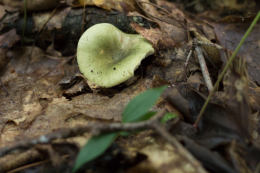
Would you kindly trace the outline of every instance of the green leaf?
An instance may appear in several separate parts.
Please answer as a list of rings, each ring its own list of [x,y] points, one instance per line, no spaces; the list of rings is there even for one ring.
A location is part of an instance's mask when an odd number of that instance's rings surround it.
[[[106,150],[112,143],[115,139],[118,133],[109,133],[105,134],[100,134],[102,135],[92,137],[87,143],[80,151],[80,152],[77,157],[76,162],[75,164],[72,172],[74,173],[82,166],[86,163],[96,158],[105,152]]]
[[[166,113],[161,120],[161,124],[162,122],[163,124],[170,120],[171,120],[177,116],[177,115],[170,113]]]
[[[134,121],[132,122],[137,122],[144,121],[149,119],[157,113],[157,112],[150,111],[142,115],[137,119]]]
[[[141,115],[140,119],[139,119],[134,122],[137,122],[144,121],[149,119],[157,113],[158,112],[154,112],[150,111],[151,112],[148,112],[142,116]],[[119,136],[124,136],[125,137],[133,133],[134,132],[129,132],[123,131],[119,133],[121,135]]]
[[[151,89],[146,91],[132,99],[126,107],[123,113],[123,122],[134,122],[147,120],[157,113],[155,112],[148,112],[150,108],[154,105],[161,94],[166,88],[166,86],[163,86],[163,87]],[[112,143],[120,132],[116,133],[112,133],[104,134],[97,136],[91,138],[87,143],[81,150],[77,157],[75,165],[73,169],[73,173],[74,173],[82,166],[86,163],[96,158],[105,152],[105,151]],[[121,132],[121,135],[127,135],[127,133]]]
[[[137,96],[129,102],[125,109],[124,108],[123,117],[123,122],[134,122],[139,120],[142,116],[148,112],[151,107],[155,104],[157,100],[165,89],[166,89],[167,86],[165,86],[158,88],[150,89]]]

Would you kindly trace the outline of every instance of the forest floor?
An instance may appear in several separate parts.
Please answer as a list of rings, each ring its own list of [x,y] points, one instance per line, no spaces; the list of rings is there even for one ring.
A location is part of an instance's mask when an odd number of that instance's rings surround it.
[[[251,0],[238,1],[234,0],[226,1],[196,0],[191,1],[139,0],[41,0],[37,1],[29,0],[20,1],[0,0],[0,163],[0,172],[14,173],[63,172],[71,172],[78,153],[92,134],[86,127],[92,123],[108,123],[121,122],[123,110],[130,100],[147,89],[159,87],[164,85],[168,86],[152,110],[157,111],[165,110],[178,116],[164,125],[170,137],[156,133],[151,129],[118,138],[104,154],[86,164],[77,172],[161,172],[165,173],[172,172],[249,173],[257,173],[260,169],[260,140],[259,135],[260,87],[260,24],[256,24],[253,30],[247,38],[214,94],[202,118],[196,126],[193,126],[209,93],[230,56],[235,49],[259,10],[259,2]],[[103,88],[93,89],[80,73],[76,58],[77,43],[83,32],[90,27],[99,23],[111,23],[125,33],[140,34],[153,45],[155,53],[144,59],[136,71],[133,79],[111,88]],[[176,145],[170,142],[169,138],[174,140]]]

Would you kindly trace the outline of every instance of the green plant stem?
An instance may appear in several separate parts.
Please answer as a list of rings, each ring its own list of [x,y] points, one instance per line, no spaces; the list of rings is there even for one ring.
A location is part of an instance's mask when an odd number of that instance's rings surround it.
[[[232,54],[220,75],[219,76],[212,90],[209,94],[202,108],[201,109],[199,114],[194,124],[194,127],[198,127],[197,126],[203,114],[204,113],[209,102],[217,88],[218,88],[219,84],[223,78],[229,67],[232,63],[238,52],[245,40],[248,36],[259,19],[260,17],[260,11],[259,11],[251,24],[242,38],[239,43],[235,50]]]

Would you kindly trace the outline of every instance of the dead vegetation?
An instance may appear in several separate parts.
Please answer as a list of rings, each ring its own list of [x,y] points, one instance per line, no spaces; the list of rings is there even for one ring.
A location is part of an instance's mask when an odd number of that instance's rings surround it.
[[[95,129],[109,127],[116,124],[120,126],[121,116],[125,106],[135,96],[147,89],[165,85],[169,86],[153,109],[159,111],[163,110],[177,114],[179,118],[169,122],[162,128],[168,131],[156,133],[162,129],[148,130],[125,137],[120,137],[102,156],[86,165],[81,172],[207,172],[248,173],[259,172],[260,154],[259,146],[260,74],[260,41],[259,24],[257,24],[243,45],[238,55],[221,82],[197,127],[192,127],[205,100],[226,63],[259,9],[258,1],[246,0],[240,3],[235,0],[222,2],[205,0],[196,1],[132,0],[91,0],[41,1],[26,0],[22,1],[2,0],[0,7],[0,119],[0,172],[71,172],[77,154]],[[135,72],[135,80],[108,89],[92,90],[80,74],[75,56],[78,39],[85,30],[96,23],[110,23],[126,33],[139,33],[153,44],[155,55],[146,58]]]

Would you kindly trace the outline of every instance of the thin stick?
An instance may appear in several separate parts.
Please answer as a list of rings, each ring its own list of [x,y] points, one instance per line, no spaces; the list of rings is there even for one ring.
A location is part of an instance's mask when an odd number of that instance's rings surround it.
[[[157,124],[154,124],[153,129],[168,142],[175,147],[176,147],[176,152],[178,152],[178,154],[184,156],[184,158],[188,160],[193,166],[196,170],[195,172],[205,172],[201,167],[200,163],[195,159],[194,160],[194,156],[190,153],[179,143],[177,139],[173,136],[163,127]]]
[[[14,173],[22,171],[29,168],[35,167],[39,165],[41,165],[45,163],[50,162],[50,160],[45,160],[36,162],[26,165],[22,166],[7,172],[8,173]]]
[[[259,20],[260,16],[260,11],[259,11],[248,29],[242,38],[235,50],[232,54],[228,61],[223,70],[219,76],[218,79],[215,84],[213,88],[209,94],[209,95],[206,100],[194,124],[194,127],[198,127],[197,126],[202,116],[205,111],[207,106],[215,91],[218,87],[226,72],[233,61],[242,45],[247,37],[250,33],[257,22]]]
[[[20,149],[25,150],[30,148],[36,145],[37,144],[45,144],[49,143],[54,140],[62,138],[67,138],[76,136],[81,135],[87,132],[91,132],[92,134],[97,135],[100,133],[104,132],[125,131],[133,131],[146,129],[150,129],[154,128],[152,124],[159,122],[159,120],[163,117],[166,112],[165,108],[150,119],[146,121],[134,123],[99,123],[101,122],[90,123],[84,126],[79,126],[72,128],[62,129],[58,130],[55,132],[40,136],[40,137],[32,139],[27,141],[23,141],[19,142],[12,146],[7,147],[0,149],[0,157],[15,151],[16,150]]]
[[[200,45],[204,45],[214,47],[220,50],[223,50],[223,47],[215,43],[206,42],[208,43],[200,41],[198,41],[196,42]]]
[[[192,50],[190,50],[185,63],[185,67],[187,67],[188,64],[191,56],[192,54]]]
[[[196,46],[195,49],[195,50],[197,54],[198,58],[202,73],[205,83],[209,91],[212,91],[213,87],[212,80],[211,82],[210,74],[209,74],[207,66],[203,55],[202,51],[200,47]]]
[[[150,119],[146,121],[135,123],[93,123],[88,124],[85,126],[78,127],[67,129],[57,132],[42,136],[38,138],[25,142],[20,143],[5,149],[0,150],[0,157],[13,151],[19,149],[25,149],[34,145],[39,144],[45,144],[50,142],[55,139],[69,137],[82,134],[89,131],[97,135],[95,132],[101,133],[101,132],[124,131],[132,131],[144,129],[152,129],[168,142],[176,148],[176,152],[190,163],[196,170],[196,172],[204,172],[203,168],[201,167],[199,162],[186,150],[183,147],[160,123],[160,119],[165,115],[166,111],[165,108]],[[19,169],[13,170],[13,172],[21,169],[17,168]],[[39,162],[42,163],[44,162]],[[35,164],[36,165],[39,163]],[[31,166],[33,165],[28,165]],[[26,167],[21,167],[24,168]]]

